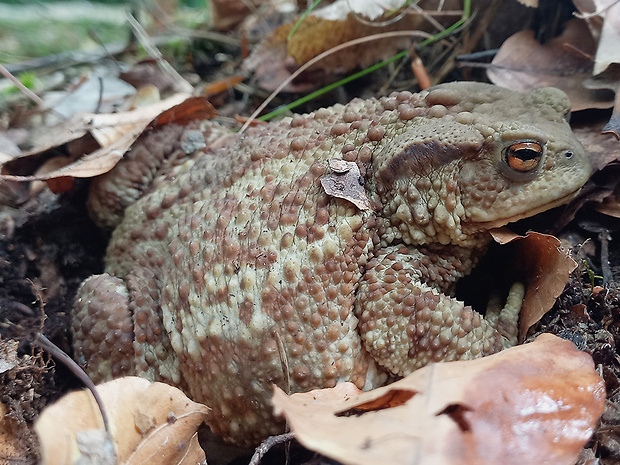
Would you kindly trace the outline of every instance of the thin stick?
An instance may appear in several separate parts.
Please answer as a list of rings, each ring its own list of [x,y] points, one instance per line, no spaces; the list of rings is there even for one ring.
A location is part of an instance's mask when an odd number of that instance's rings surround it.
[[[264,441],[256,448],[254,453],[248,465],[258,465],[266,453],[272,448],[276,445],[290,441],[295,438],[295,433],[285,433],[283,434],[269,437]]]
[[[38,107],[43,108],[44,106],[44,101],[38,96],[33,92],[25,86],[14,76],[0,63],[0,73],[6,78],[13,82],[13,83],[19,90],[36,103]]]
[[[131,14],[127,14],[127,19],[131,26],[133,31],[140,43],[145,49],[150,56],[154,58],[162,71],[171,76],[178,86],[178,90],[182,92],[192,93],[194,89],[192,85],[181,76],[163,57],[161,53],[151,42],[145,31],[136,19]]]
[[[111,435],[109,427],[108,418],[101,399],[92,380],[89,378],[79,365],[64,352],[42,334],[38,333],[35,339],[35,343],[46,350],[69,368],[84,384],[91,392],[96,402],[101,413],[104,428],[107,434]]]

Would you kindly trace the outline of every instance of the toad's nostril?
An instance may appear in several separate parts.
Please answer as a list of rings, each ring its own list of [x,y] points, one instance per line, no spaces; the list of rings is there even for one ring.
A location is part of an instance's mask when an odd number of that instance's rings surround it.
[[[565,158],[568,159],[572,158],[574,154],[572,151],[566,151],[565,154]]]

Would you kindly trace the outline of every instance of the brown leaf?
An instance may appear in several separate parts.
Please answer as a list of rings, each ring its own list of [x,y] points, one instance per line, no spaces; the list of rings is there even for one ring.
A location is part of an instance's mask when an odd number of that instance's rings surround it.
[[[362,394],[348,382],[329,390],[319,390],[288,396],[275,386],[273,400],[277,413],[283,413],[296,437],[304,446],[346,464],[478,464],[574,464],[581,448],[589,439],[604,408],[605,386],[595,370],[590,356],[577,350],[573,344],[550,334],[542,334],[535,342],[512,348],[495,355],[480,359],[429,365],[388,386]],[[400,392],[397,397],[410,399],[377,409],[381,399],[393,398],[392,391]]]
[[[87,132],[99,144],[100,148],[70,164],[59,169],[47,173],[34,175],[24,175],[24,166],[32,164],[32,159],[45,161],[47,150],[32,152],[3,165],[1,179],[20,181],[45,180],[62,177],[88,178],[102,174],[113,168],[135,141],[146,129],[173,123],[183,125],[197,119],[208,119],[218,114],[205,97],[190,97],[180,94],[157,104],[124,113],[97,115],[81,115],[79,124],[74,122],[78,128],[74,134],[79,134],[81,138]],[[55,141],[63,143],[69,142],[68,134],[61,131],[61,136]]]
[[[567,251],[561,248],[559,239],[553,236],[530,231],[524,236],[519,236],[505,228],[490,231],[497,243],[503,244],[514,242],[516,249],[514,256],[518,258],[514,266],[518,268],[517,275],[521,277],[526,288],[526,292],[520,315],[519,340],[523,341],[529,329],[541,319],[553,306],[557,298],[562,292],[569,278],[570,273],[576,268],[576,264]]]
[[[155,86],[160,92],[164,92],[173,89],[175,84],[173,78],[168,74],[164,72],[159,68],[154,60],[147,60],[133,66],[129,71],[120,73],[119,78],[130,84],[137,89],[140,89],[146,86]]]
[[[618,174],[617,170],[606,171],[603,172],[608,175],[608,183],[612,185],[611,192],[606,192],[604,188],[600,189],[604,199],[596,199],[598,202],[595,207],[596,211],[616,218],[620,218],[620,184],[618,181]]]
[[[68,192],[73,187],[73,178],[67,177],[60,177],[44,181],[33,181],[30,186],[30,197],[35,196],[46,184],[52,192],[57,193]],[[48,160],[39,167],[35,173],[35,176],[41,176],[65,167],[70,163],[70,159],[66,157],[53,157]]]
[[[492,67],[487,72],[489,79],[496,84],[523,92],[542,87],[550,86],[562,89],[570,97],[574,111],[590,108],[610,108],[613,104],[613,96],[611,92],[596,90],[584,90],[583,81],[590,77],[593,65],[592,57],[595,53],[596,45],[585,21],[578,19],[568,21],[562,35],[542,45],[535,40],[533,31],[520,31],[506,40],[493,60]]]
[[[620,145],[614,137],[601,134],[603,125],[601,121],[595,122],[591,122],[592,118],[588,118],[588,124],[584,124],[572,125],[573,132],[582,144],[588,153],[588,157],[592,165],[593,171],[599,171],[610,163],[620,159]]]
[[[601,131],[604,134],[610,134],[614,135],[620,141],[620,63],[610,63],[602,73],[584,81],[584,86],[589,89],[606,89],[615,93],[615,98],[612,115],[609,121]]]
[[[181,464],[194,464],[204,460],[204,454],[197,443],[196,430],[206,418],[209,408],[191,401],[178,389],[162,383],[152,383],[142,378],[125,377],[97,386],[108,416],[118,463],[124,465],[136,465],[146,463],[154,465]],[[101,415],[90,392],[83,390],[66,395],[43,411],[35,424],[35,429],[40,440],[43,465],[73,464],[79,458],[78,441],[82,444],[82,450],[91,451],[106,443]],[[93,436],[85,432],[101,431]],[[99,446],[87,445],[93,442]]]
[[[344,199],[352,203],[362,211],[370,210],[372,209],[364,188],[363,181],[359,168],[355,162],[350,162],[340,159],[331,159],[327,162],[332,172],[321,177],[321,184],[328,195],[335,197]]]
[[[619,105],[615,105],[613,114],[609,121],[605,126],[602,131],[603,134],[609,134],[614,136],[618,140],[620,140],[620,113],[615,110],[620,110],[620,93],[618,93],[617,101]]]

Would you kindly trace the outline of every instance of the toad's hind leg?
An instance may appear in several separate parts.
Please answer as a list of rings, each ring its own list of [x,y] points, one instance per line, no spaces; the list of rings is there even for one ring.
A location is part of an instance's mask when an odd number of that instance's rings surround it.
[[[124,280],[106,273],[90,277],[79,288],[74,307],[73,322],[73,337],[75,358],[83,367],[94,382],[101,382],[127,375],[137,375],[156,381],[163,381],[177,385],[182,385],[178,368],[178,359],[171,346],[167,333],[162,325],[161,309],[158,303],[159,295],[152,272],[144,270],[127,274]]]
[[[358,292],[356,310],[359,320],[359,331],[366,348],[377,362],[394,374],[404,376],[425,365],[432,362],[470,359],[494,353],[516,342],[518,312],[514,300],[519,300],[518,292],[513,292],[510,304],[501,312],[501,316],[494,316],[490,322],[464,303],[443,293],[462,275],[468,273],[473,264],[454,258],[439,257],[430,253],[424,254],[413,248],[399,249],[395,247],[385,250],[370,261]]]

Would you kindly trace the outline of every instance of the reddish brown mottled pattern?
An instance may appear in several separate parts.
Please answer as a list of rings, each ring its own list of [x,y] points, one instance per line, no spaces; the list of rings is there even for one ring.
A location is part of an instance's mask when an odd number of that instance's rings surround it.
[[[154,167],[135,168],[154,141],[144,137],[118,167],[96,183],[91,204],[105,225],[118,221],[118,203],[130,183],[132,192],[148,192],[128,209],[112,236],[106,260],[106,273],[87,280],[78,292],[74,328],[76,355],[96,381],[131,373],[178,385],[212,408],[210,424],[214,431],[232,441],[248,445],[282,430],[283,424],[272,416],[270,401],[272,383],[291,393],[351,381],[364,390],[384,384],[390,375],[403,375],[429,362],[481,356],[509,344],[487,320],[449,295],[456,281],[471,270],[489,239],[488,229],[567,201],[587,179],[590,170],[584,153],[563,118],[568,103],[563,93],[548,89],[522,95],[488,85],[459,82],[418,94],[403,92],[376,100],[359,100],[251,129],[240,137],[215,138],[222,131],[208,121],[201,125],[208,147],[190,155],[178,152],[182,135],[177,129],[151,137],[167,139]],[[341,159],[359,164],[360,182],[374,210],[362,212],[343,199],[329,197],[321,188],[320,177],[330,173],[329,159]],[[514,140],[537,140],[544,148],[544,163],[530,173],[513,173],[502,155]]]

